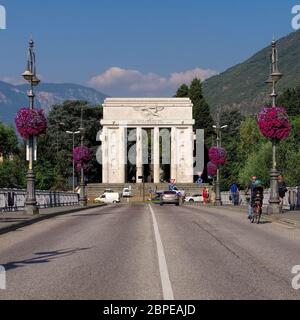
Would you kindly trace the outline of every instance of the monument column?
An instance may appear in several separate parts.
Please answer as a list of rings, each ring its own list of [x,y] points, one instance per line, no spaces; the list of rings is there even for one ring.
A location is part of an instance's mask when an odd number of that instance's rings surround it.
[[[107,127],[103,127],[103,130],[101,138],[102,144],[102,170],[103,174],[102,181],[103,183],[107,183],[109,182],[108,175],[109,168],[108,167],[108,136]]]
[[[136,178],[137,183],[142,183],[143,181],[138,177],[143,176],[143,152],[142,133],[142,129],[141,127],[137,127],[136,132],[136,173],[137,177]]]
[[[159,184],[160,182],[160,131],[159,127],[155,127],[154,130],[154,137],[153,141],[154,157],[153,161],[154,167],[154,182],[155,184]]]
[[[175,179],[177,183],[177,162],[178,164],[177,157],[177,142],[176,135],[177,131],[176,127],[172,127],[171,130],[171,179]]]
[[[122,125],[119,129],[120,144],[119,145],[119,177],[120,183],[125,183],[125,177],[126,153],[126,141],[127,137],[125,134],[125,129]]]

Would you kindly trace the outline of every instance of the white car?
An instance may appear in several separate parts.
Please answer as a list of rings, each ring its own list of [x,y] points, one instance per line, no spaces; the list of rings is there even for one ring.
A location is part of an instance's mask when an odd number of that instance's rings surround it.
[[[101,196],[95,199],[95,202],[98,203],[104,203],[111,204],[111,203],[115,204],[120,203],[120,197],[119,193],[106,193]]]
[[[122,195],[124,198],[128,198],[132,197],[132,191],[128,188],[124,188],[122,194]]]
[[[185,202],[192,203],[203,203],[203,196],[199,194],[194,194],[196,195],[188,196],[185,198]]]
[[[174,190],[177,194],[178,195],[182,197],[185,197],[185,190],[179,190],[178,187],[174,186],[172,189],[173,192]]]

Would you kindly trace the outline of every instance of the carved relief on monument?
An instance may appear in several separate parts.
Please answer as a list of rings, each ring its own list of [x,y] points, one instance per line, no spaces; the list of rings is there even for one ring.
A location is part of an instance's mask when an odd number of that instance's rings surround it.
[[[134,110],[137,111],[141,112],[144,118],[148,120],[151,120],[160,119],[160,113],[166,108],[162,106],[152,106],[154,107],[149,106],[145,106],[143,107],[133,107]]]

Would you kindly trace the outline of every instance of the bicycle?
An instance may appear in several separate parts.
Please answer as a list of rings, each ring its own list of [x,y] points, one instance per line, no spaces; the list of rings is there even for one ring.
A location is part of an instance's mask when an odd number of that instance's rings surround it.
[[[262,206],[260,198],[259,200],[257,199],[254,204],[253,207],[253,213],[251,219],[251,223],[254,223],[259,224],[261,219],[262,211]]]

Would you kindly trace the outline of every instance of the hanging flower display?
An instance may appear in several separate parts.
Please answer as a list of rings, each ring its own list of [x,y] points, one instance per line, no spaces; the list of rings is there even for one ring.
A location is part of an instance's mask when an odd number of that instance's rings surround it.
[[[290,135],[291,129],[291,124],[288,116],[284,107],[265,107],[259,114],[257,118],[258,125],[261,132],[263,136],[270,139],[280,141],[286,139]]]
[[[218,167],[225,164],[226,160],[227,154],[225,149],[220,147],[211,147],[209,151],[209,157],[210,161]]]
[[[27,139],[31,136],[38,136],[46,131],[47,127],[47,120],[44,114],[44,110],[40,109],[39,109],[22,108],[17,114],[15,119],[15,123],[18,131],[19,133],[23,139]]]
[[[90,167],[89,163],[92,158],[92,155],[90,149],[85,146],[82,146],[74,148],[73,153],[73,158],[75,162],[76,169],[79,173],[83,167],[84,172],[85,171],[88,171]]]
[[[217,170],[218,168],[213,162],[209,162],[207,165],[207,170],[208,176],[213,177],[217,174]]]

